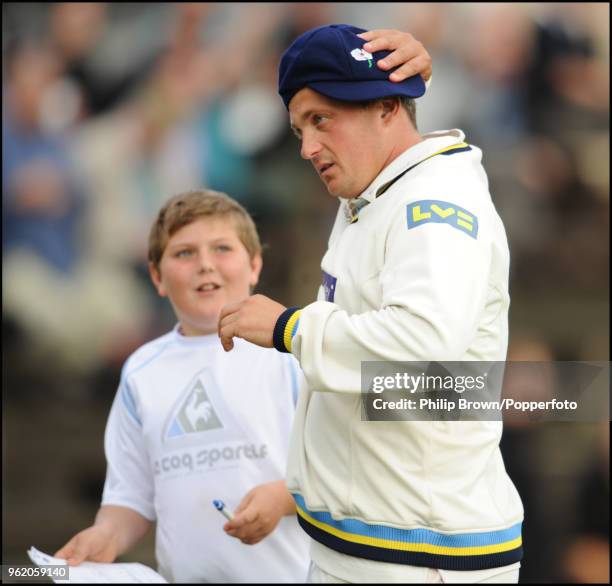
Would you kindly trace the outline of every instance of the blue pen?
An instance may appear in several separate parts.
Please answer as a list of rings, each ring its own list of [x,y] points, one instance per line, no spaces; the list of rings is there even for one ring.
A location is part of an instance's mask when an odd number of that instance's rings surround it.
[[[233,519],[233,514],[226,510],[224,502],[220,500],[213,500],[213,504],[218,511],[223,515],[230,521],[234,520]]]

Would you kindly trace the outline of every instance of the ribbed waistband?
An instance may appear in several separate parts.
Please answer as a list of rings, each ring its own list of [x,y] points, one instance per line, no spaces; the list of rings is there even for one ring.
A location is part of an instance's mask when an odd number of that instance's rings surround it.
[[[422,528],[416,529],[402,529],[381,525],[370,524],[351,518],[336,520],[327,512],[315,512],[308,510],[301,495],[293,494],[297,507],[298,521],[304,530],[315,540],[332,549],[348,555],[373,560],[450,570],[463,570],[468,571],[505,566],[519,561],[523,558],[521,533],[522,521],[506,529],[496,531],[453,534],[446,534]]]

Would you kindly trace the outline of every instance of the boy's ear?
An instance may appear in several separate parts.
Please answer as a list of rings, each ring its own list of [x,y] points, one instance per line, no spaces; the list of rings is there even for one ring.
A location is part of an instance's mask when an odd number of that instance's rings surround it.
[[[153,262],[148,262],[149,273],[152,281],[159,295],[163,297],[167,295],[165,288],[162,282],[160,272]]]
[[[251,278],[249,284],[253,287],[258,283],[259,278],[263,263],[262,257],[259,253],[250,260],[251,266],[251,271],[252,269]]]

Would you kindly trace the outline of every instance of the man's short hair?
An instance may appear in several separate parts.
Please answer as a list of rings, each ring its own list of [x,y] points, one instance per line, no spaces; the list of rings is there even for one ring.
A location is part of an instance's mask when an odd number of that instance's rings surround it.
[[[236,201],[224,193],[202,189],[179,194],[171,198],[160,210],[151,228],[149,237],[148,260],[159,270],[160,262],[169,240],[179,229],[201,218],[231,218],[234,222],[237,234],[240,240],[245,247],[251,259],[261,254],[261,243],[254,222],[246,210]]]

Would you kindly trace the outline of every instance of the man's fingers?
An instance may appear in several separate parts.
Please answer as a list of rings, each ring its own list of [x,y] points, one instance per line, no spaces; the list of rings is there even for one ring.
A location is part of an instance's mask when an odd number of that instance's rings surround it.
[[[385,61],[392,67],[413,56],[418,54],[419,50],[418,42],[414,39],[406,39],[398,38],[396,39],[385,37],[364,44],[364,49],[371,53],[375,53],[379,51],[391,51],[390,55],[385,58]]]
[[[371,34],[370,39],[360,35],[363,39],[367,41],[362,48],[369,52],[374,52],[384,50],[393,51],[403,46],[409,46],[409,47],[418,42],[410,33],[406,33],[395,30],[380,29],[375,31],[370,31]]]
[[[363,45],[363,49],[371,53],[375,53],[379,51],[386,50],[390,50],[390,40],[386,37],[381,37],[368,42]]]
[[[235,314],[228,315],[219,322],[218,329],[218,335],[225,351],[229,351],[233,349],[234,345],[233,341],[233,337],[237,335],[236,324],[239,317]]]
[[[236,312],[242,305],[244,301],[239,301],[241,302],[230,303],[222,307],[219,318],[219,322],[223,321],[226,317]]]
[[[218,336],[220,337],[222,346],[226,352],[232,350],[234,346],[233,337],[239,336],[236,325],[240,317],[240,310],[246,301],[240,301],[242,302],[233,303],[226,305],[221,309],[218,325]]]
[[[234,337],[226,334],[220,333],[220,339],[223,349],[227,352],[231,351],[234,347],[233,338]]]
[[[408,45],[402,45],[389,54],[383,59],[377,61],[377,64],[382,68],[386,70],[397,66],[412,60],[422,53],[423,51],[418,42],[415,41]]]
[[[237,312],[239,308],[235,307],[234,304],[230,304],[223,307],[220,314],[218,324],[218,331],[220,336],[222,328],[234,322],[238,319]]]
[[[371,41],[380,37],[385,36],[394,31],[391,29],[372,29],[374,30],[367,31],[363,33],[359,33],[357,36],[367,41]]]
[[[389,77],[390,81],[399,82],[419,73],[426,82],[431,76],[431,58],[422,44],[409,33],[386,29],[378,29],[357,35],[368,42],[363,45],[363,49],[371,53],[385,50],[390,51],[390,54],[376,62],[380,70],[387,71],[399,67]]]
[[[374,31],[366,31],[368,32],[360,33],[357,36],[364,40],[369,41],[373,39],[374,37]]]
[[[400,82],[419,73],[420,73],[424,80],[427,81],[431,75],[431,60],[421,56],[419,56],[404,64],[391,74],[390,77],[391,81]]]

